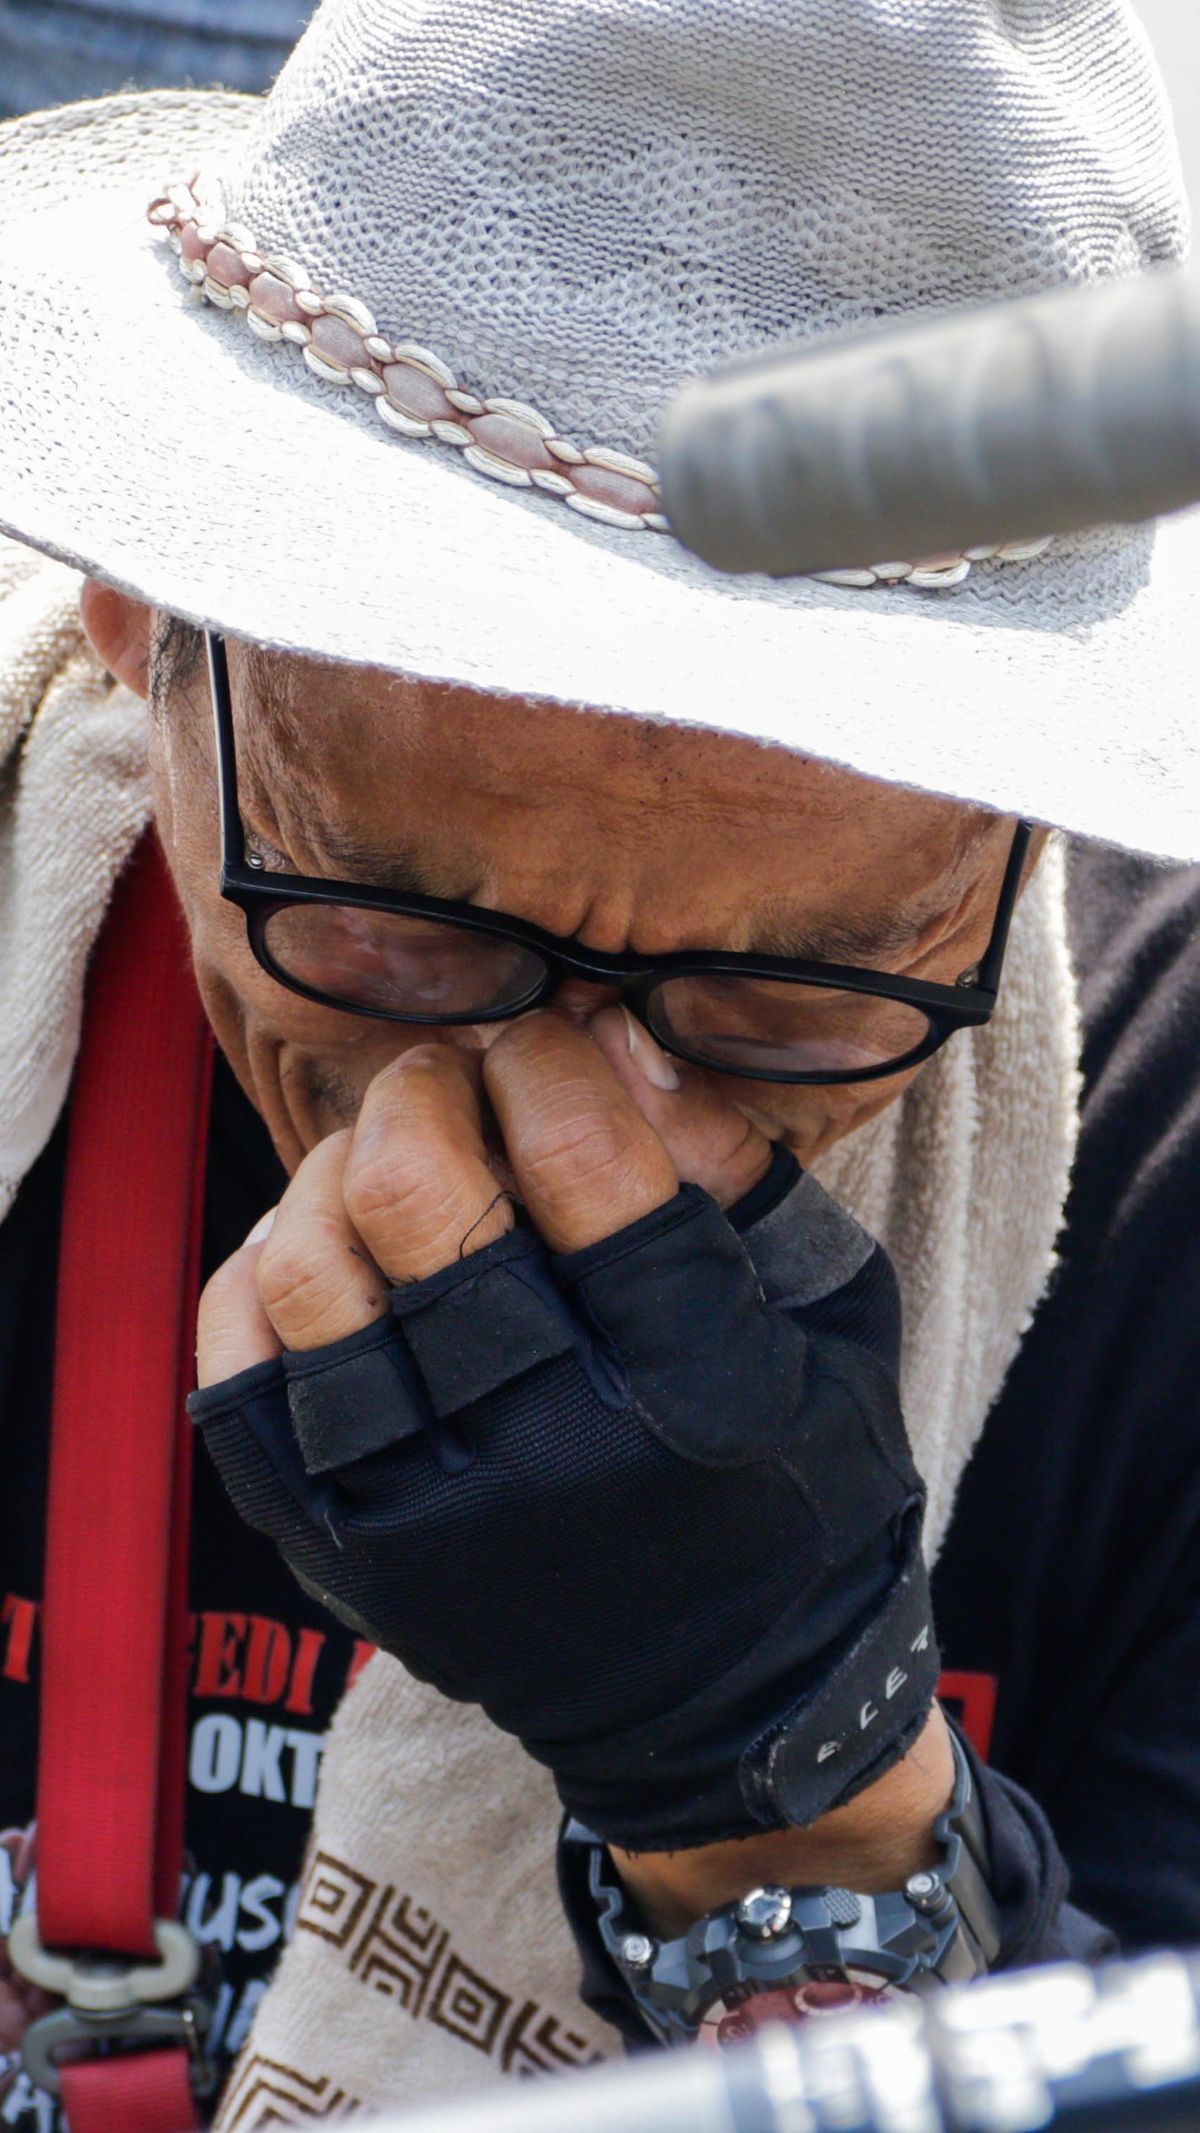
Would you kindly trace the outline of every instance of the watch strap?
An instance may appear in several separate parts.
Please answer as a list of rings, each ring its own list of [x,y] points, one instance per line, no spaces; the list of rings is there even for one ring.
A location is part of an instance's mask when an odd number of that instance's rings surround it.
[[[764,1888],[695,1921],[683,1937],[659,1942],[642,1927],[600,1839],[576,1822],[568,1821],[563,1841],[590,1846],[588,1884],[602,1945],[649,2028],[663,2043],[690,2043],[718,2006],[727,2014],[762,1995],[787,1990],[801,2002],[809,1984],[854,1979],[864,1998],[887,1992],[916,1993],[979,1976],[989,1968],[1001,1948],[999,1918],[990,1888],[987,1838],[972,1765],[962,1741],[950,1727],[956,1777],[952,1799],[933,1827],[942,1855],[937,1865],[912,1874],[901,1890],[870,1895],[835,1887]]]
[[[934,1836],[944,1849],[938,1876],[954,1899],[971,1960],[968,1976],[980,1975],[993,1965],[1001,1947],[1000,1920],[990,1884],[990,1856],[977,1783],[966,1747],[952,1722],[948,1722],[955,1763],[955,1791],[949,1806],[934,1824]]]

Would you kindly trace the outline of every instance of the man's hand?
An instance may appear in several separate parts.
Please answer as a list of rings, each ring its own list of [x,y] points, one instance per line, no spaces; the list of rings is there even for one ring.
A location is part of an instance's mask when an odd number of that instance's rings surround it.
[[[507,1026],[482,1058],[442,1044],[407,1050],[372,1082],[354,1130],[333,1134],[308,1155],[287,1188],[265,1242],[253,1237],[210,1281],[201,1300],[197,1380],[203,1388],[286,1349],[311,1349],[342,1338],[386,1314],[388,1288],[423,1279],[511,1229],[514,1212],[484,1145],[483,1095],[503,1135],[505,1168],[541,1237],[556,1252],[578,1251],[672,1199],[680,1183],[698,1184],[725,1208],[742,1198],[766,1171],[772,1150],[764,1135],[697,1075],[674,1089],[655,1084],[640,1068],[635,1050],[662,1082],[677,1079],[673,1066],[624,1010],[610,1007],[583,1031],[553,1011],[530,1014]]]
[[[932,1821],[950,1794],[949,1744],[928,1706],[936,1669],[918,1541],[921,1495],[895,1402],[895,1283],[882,1252],[702,1077],[680,1076],[621,1009],[608,1009],[585,1032],[551,1011],[510,1024],[480,1061],[444,1045],[413,1048],[375,1079],[354,1130],[324,1141],[300,1166],[265,1237],[253,1238],[211,1281],[202,1303],[198,1418],[237,1505],[333,1609],[450,1694],[477,1700],[553,1769],[566,1804],[610,1839],[650,1918],[661,1925],[725,1899],[761,1875],[885,1887],[925,1860]]]

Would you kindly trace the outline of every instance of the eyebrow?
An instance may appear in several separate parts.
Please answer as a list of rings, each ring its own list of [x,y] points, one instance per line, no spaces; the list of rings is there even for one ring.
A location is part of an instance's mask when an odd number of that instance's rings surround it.
[[[909,911],[894,909],[868,914],[790,922],[785,916],[754,932],[745,953],[868,968],[913,944],[925,919]],[[438,878],[414,848],[382,850],[356,837],[351,829],[333,828],[325,831],[321,840],[330,861],[350,879],[400,895],[413,894],[462,903],[471,902],[479,884],[460,879],[450,886],[447,877]]]
[[[469,902],[482,884],[478,877],[472,878],[466,858],[453,878],[446,869],[439,870],[413,846],[393,846],[384,851],[358,837],[351,828],[323,825],[320,842],[326,855],[340,878],[400,895],[428,896],[442,901]]]
[[[790,922],[784,917],[755,932],[749,953],[869,968],[913,945],[926,921],[923,915],[893,907],[876,913]]]

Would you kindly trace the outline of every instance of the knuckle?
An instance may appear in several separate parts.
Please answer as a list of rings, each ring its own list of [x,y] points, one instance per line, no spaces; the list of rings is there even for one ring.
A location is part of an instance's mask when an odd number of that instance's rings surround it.
[[[344,1198],[349,1217],[379,1262],[394,1269],[400,1254],[436,1248],[443,1235],[452,1239],[461,1214],[461,1204],[469,1198],[461,1181],[445,1169],[437,1170],[427,1161],[399,1163],[393,1153],[369,1153],[349,1169],[344,1185]]]
[[[285,1232],[279,1237],[275,1231],[262,1249],[257,1270],[258,1291],[261,1302],[270,1315],[285,1314],[290,1318],[306,1315],[316,1310],[330,1287],[331,1253],[333,1242],[326,1225],[318,1222],[306,1227],[301,1234]]]
[[[616,1121],[604,1111],[584,1108],[575,1100],[547,1106],[517,1134],[521,1164],[534,1176],[570,1171],[571,1178],[581,1184],[609,1175],[622,1167],[624,1158],[623,1137],[616,1129]]]
[[[485,1056],[485,1076],[519,1187],[542,1234],[555,1250],[572,1250],[610,1233],[673,1196],[678,1183],[674,1162],[660,1137],[625,1093],[593,1041],[551,1014],[530,1017],[520,1026],[520,1044],[505,1039]]]
[[[402,1169],[393,1162],[372,1156],[347,1176],[344,1193],[348,1214],[378,1259],[395,1261],[398,1251],[428,1250],[444,1237],[454,1241],[461,1227],[468,1226],[473,1214],[463,1217],[472,1197],[463,1182],[451,1176],[434,1174],[429,1168]]]
[[[385,1070],[372,1085],[342,1175],[342,1200],[349,1219],[370,1246],[380,1241],[394,1246],[414,1232],[426,1237],[454,1227],[461,1204],[477,1197],[482,1160],[471,1098],[465,1103],[465,1071],[445,1046],[430,1044],[413,1047]]]
[[[415,1175],[404,1160],[404,1146],[393,1143],[389,1148],[377,1145],[351,1152],[343,1179],[343,1200],[351,1222],[362,1233],[402,1212],[420,1189],[420,1176]]]
[[[594,1091],[584,1092],[564,1089],[558,1101],[546,1104],[517,1130],[513,1155],[520,1174],[534,1190],[548,1198],[587,1201],[610,1199],[619,1206],[630,1189],[640,1195],[648,1186],[668,1197],[676,1182],[669,1156],[642,1122],[628,1118],[617,1106],[596,1102]]]

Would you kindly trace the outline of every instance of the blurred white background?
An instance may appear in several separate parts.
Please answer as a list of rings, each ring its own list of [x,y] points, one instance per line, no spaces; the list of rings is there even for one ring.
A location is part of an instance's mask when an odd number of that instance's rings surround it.
[[[1198,232],[1200,236],[1200,0],[1134,0],[1153,40],[1171,92]]]

